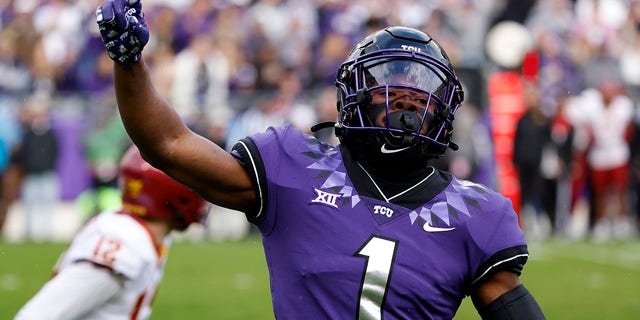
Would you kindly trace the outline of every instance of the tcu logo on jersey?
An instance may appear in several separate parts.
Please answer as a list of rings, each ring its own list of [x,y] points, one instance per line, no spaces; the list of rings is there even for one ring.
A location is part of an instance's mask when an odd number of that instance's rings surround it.
[[[405,45],[401,45],[401,48],[405,50],[413,51],[417,52],[421,52],[421,48],[413,46]]]
[[[323,191],[316,188],[314,188],[314,190],[316,194],[317,195],[315,199],[311,200],[311,203],[318,203],[328,205],[334,208],[338,208],[337,203],[336,205],[337,199],[341,198],[341,194],[336,194]]]
[[[394,212],[393,210],[387,207],[379,205],[375,205],[373,208],[374,212],[374,214],[379,214],[387,216],[389,218],[391,218]]]

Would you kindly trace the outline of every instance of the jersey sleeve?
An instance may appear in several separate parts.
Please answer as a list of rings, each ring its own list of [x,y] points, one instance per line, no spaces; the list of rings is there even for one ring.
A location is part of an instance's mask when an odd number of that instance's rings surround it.
[[[268,191],[267,180],[262,157],[255,143],[251,138],[248,137],[241,140],[234,145],[231,152],[232,156],[238,161],[249,174],[253,182],[255,191],[258,198],[256,205],[251,211],[245,213],[248,220],[253,223],[257,223],[261,221],[265,215],[266,207],[266,199],[268,199]]]
[[[291,158],[291,151],[300,149],[300,144],[303,140],[302,133],[288,125],[281,127],[270,127],[265,131],[240,140],[232,149],[232,154],[247,171],[253,180],[259,200],[254,211],[247,214],[248,220],[256,225],[264,233],[268,233],[275,222],[275,213],[271,209],[276,205],[268,199],[274,199],[277,189],[276,185],[280,170],[286,163],[285,159]]]
[[[56,275],[50,280],[21,308],[14,320],[59,319],[77,319],[103,304],[122,289],[122,285],[118,276],[103,268],[96,267],[88,263],[74,263]]]
[[[519,275],[528,259],[529,255],[524,234],[518,223],[518,218],[509,199],[497,194],[493,201],[494,205],[482,215],[478,215],[474,222],[467,225],[468,232],[473,241],[479,254],[476,258],[476,268],[470,286],[471,291],[498,271],[509,270]]]
[[[148,264],[152,262],[149,251],[154,249],[144,247],[151,246],[149,236],[144,232],[126,223],[103,223],[78,235],[70,247],[65,255],[64,261],[68,263],[72,263],[80,261],[87,261],[100,266],[106,267],[116,274],[120,274],[130,279],[137,278],[145,269]]]

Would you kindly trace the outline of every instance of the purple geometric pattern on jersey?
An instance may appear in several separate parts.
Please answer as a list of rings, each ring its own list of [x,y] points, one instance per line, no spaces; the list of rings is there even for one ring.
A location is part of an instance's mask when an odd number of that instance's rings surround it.
[[[346,185],[347,176],[345,172],[336,170],[342,165],[342,159],[338,156],[339,152],[338,148],[322,143],[313,137],[305,136],[305,141],[307,145],[312,152],[306,151],[302,154],[318,160],[307,167],[309,169],[321,170],[316,178],[325,178],[325,182],[321,185],[321,189],[325,189],[342,194],[342,206],[351,203],[352,208],[356,206],[360,201],[359,195],[353,195],[353,187]]]
[[[472,212],[481,212],[478,200],[486,200],[487,191],[477,184],[468,181],[460,180],[454,178],[450,186],[441,194],[435,199],[424,206],[409,213],[410,220],[412,225],[419,221],[417,225],[421,228],[426,223],[432,226],[441,227],[446,227],[450,226],[452,222],[452,218],[457,220],[462,215],[471,216]],[[469,206],[474,208],[477,210],[469,210]],[[451,191],[452,188],[455,192]]]
[[[424,206],[409,213],[411,224],[414,225],[418,217],[422,218],[417,226],[421,228],[426,223],[434,226],[445,227],[451,226],[451,218],[456,219],[461,215],[471,216],[471,212],[480,212],[479,200],[486,200],[486,190],[479,185],[469,181],[454,179],[448,189],[453,188],[454,192],[450,190],[443,192],[444,198],[428,206]],[[360,202],[359,195],[353,195],[353,187],[345,185],[347,176],[345,172],[337,171],[343,161],[338,156],[338,149],[323,143],[312,137],[305,137],[305,142],[313,152],[306,152],[302,154],[318,160],[307,167],[309,169],[321,170],[317,178],[326,178],[321,188],[342,194],[343,206],[350,202],[352,208]],[[469,210],[469,206],[473,207],[477,210]]]

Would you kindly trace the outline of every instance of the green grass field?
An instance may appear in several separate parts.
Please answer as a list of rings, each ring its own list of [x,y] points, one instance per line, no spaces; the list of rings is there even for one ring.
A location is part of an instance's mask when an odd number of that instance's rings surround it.
[[[575,320],[598,319],[640,319],[640,242],[607,244],[544,242],[530,244],[531,259],[526,266],[522,279],[536,297],[549,319]],[[268,286],[268,277],[260,240],[251,238],[240,242],[224,243],[176,243],[172,249],[165,276],[154,305],[153,319],[273,319]],[[52,267],[58,256],[66,248],[65,244],[18,244],[0,243],[0,319],[11,319],[17,311],[40,287],[50,276]],[[465,300],[455,319],[479,319],[470,302]]]

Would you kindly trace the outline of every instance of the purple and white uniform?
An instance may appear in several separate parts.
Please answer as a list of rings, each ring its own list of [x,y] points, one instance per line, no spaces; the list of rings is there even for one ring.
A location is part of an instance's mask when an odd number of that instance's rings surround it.
[[[519,273],[528,258],[526,242],[510,200],[484,186],[455,178],[447,173],[436,170],[424,183],[404,196],[422,201],[409,208],[359,193],[353,183],[356,170],[347,171],[341,148],[326,145],[290,126],[273,128],[240,141],[234,148],[233,153],[258,183],[259,205],[249,220],[262,231],[264,248],[271,281],[271,291],[275,316],[280,319],[451,319],[471,288],[497,271],[507,269]]]

